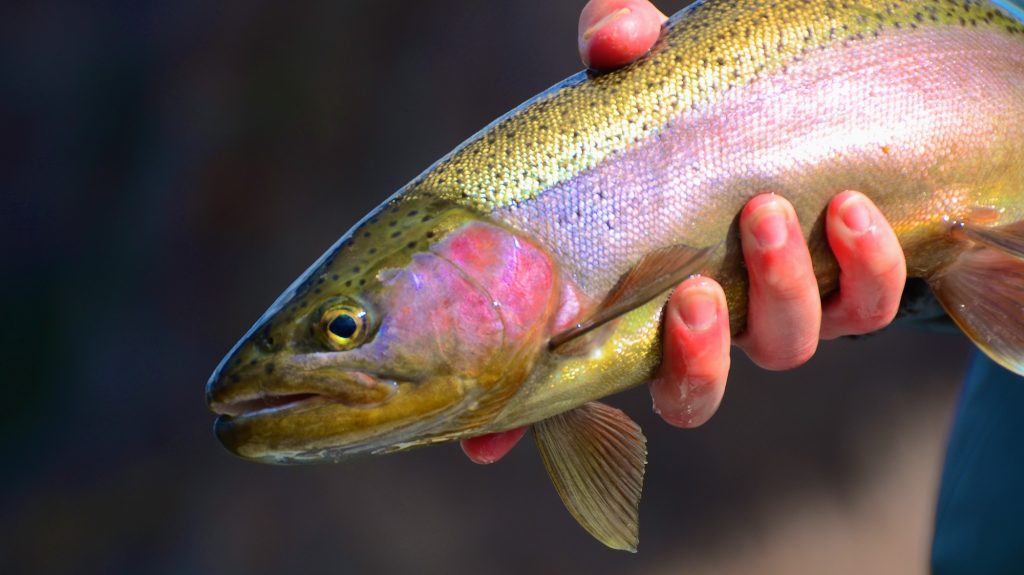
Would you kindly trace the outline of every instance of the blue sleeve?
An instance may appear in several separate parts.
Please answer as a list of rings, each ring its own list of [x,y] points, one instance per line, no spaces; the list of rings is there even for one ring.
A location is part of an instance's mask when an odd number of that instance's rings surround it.
[[[932,555],[933,572],[937,575],[1024,573],[1024,379],[1002,368],[979,353],[969,371],[949,442],[938,501]]]

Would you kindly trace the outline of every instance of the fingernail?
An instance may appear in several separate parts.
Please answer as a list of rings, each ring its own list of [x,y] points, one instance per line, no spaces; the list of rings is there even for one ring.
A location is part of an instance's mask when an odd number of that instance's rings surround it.
[[[684,295],[680,311],[683,321],[691,332],[700,332],[705,331],[715,324],[718,317],[718,302],[716,297],[705,289],[700,287],[688,290]]]
[[[592,36],[612,22],[631,13],[630,9],[625,7],[607,15],[586,29],[582,36],[584,40],[589,40]]]
[[[751,216],[750,229],[761,249],[774,249],[782,246],[787,242],[788,231],[787,212],[777,200],[771,200],[756,208]]]
[[[869,230],[872,224],[870,211],[862,196],[854,194],[843,203],[840,207],[840,217],[845,226],[856,234],[861,234]]]

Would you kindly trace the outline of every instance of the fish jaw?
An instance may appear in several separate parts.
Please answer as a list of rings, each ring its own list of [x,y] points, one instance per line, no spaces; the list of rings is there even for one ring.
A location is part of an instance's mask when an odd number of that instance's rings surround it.
[[[244,458],[273,463],[305,463],[342,460],[356,455],[387,452],[473,435],[486,426],[516,392],[544,348],[551,331],[566,319],[561,311],[565,291],[551,257],[532,242],[500,226],[471,217],[454,223],[439,216],[436,231],[428,232],[433,241],[426,249],[382,260],[355,283],[364,289],[341,293],[329,284],[302,278],[295,284],[313,286],[326,298],[311,298],[310,290],[293,286],[235,347],[209,379],[206,401],[218,416],[215,434],[230,451]],[[368,334],[366,341],[350,349],[325,349],[320,317],[339,301],[365,312]],[[327,263],[306,273],[317,277],[338,275],[326,267],[354,267],[338,255],[321,259]]]
[[[400,383],[386,380],[380,384],[391,388],[391,392],[381,403],[369,405],[350,405],[335,396],[314,394],[298,394],[287,396],[264,395],[261,400],[267,406],[233,415],[221,414],[215,422],[215,434],[228,450],[243,458],[267,463],[294,464],[342,461],[359,455],[392,451],[418,444],[448,418],[459,416],[471,410],[474,399],[467,382],[454,378],[438,378],[432,381]],[[284,404],[274,404],[275,398],[295,398]],[[246,404],[230,404],[245,409]]]

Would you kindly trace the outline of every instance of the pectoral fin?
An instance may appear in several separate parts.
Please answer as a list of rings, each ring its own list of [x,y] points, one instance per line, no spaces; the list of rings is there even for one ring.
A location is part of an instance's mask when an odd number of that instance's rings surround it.
[[[996,362],[1015,373],[1024,375],[1024,222],[998,227],[964,226],[959,235],[972,243],[954,261],[929,281],[936,296],[947,312],[978,347]]]
[[[1017,223],[993,228],[966,224],[960,229],[964,237],[976,243],[1019,259],[1024,259],[1024,222]]]
[[[623,276],[605,299],[597,307],[594,312],[576,325],[552,337],[549,344],[549,349],[557,351],[565,344],[646,303],[673,288],[688,277],[702,270],[715,246],[698,249],[683,245],[677,245],[653,251],[641,259],[639,263]]]
[[[635,552],[638,541],[638,509],[646,460],[646,440],[637,424],[621,411],[597,402],[591,402],[533,425],[534,438],[545,466],[562,501],[584,529],[608,547]]]

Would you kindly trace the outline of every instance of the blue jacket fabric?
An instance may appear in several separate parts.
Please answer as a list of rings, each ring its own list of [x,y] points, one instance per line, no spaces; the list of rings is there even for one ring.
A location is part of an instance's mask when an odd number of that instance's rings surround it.
[[[937,575],[979,574],[1024,574],[1024,379],[1004,369],[978,353],[968,374],[949,442],[938,501],[932,556],[933,573]]]

